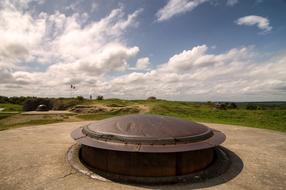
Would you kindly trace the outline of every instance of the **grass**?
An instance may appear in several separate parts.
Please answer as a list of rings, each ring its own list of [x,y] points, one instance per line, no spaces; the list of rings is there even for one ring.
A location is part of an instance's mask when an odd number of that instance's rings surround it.
[[[5,117],[1,119],[0,120],[0,131],[3,130],[5,130],[11,128],[15,128],[30,125],[37,125],[48,124],[53,123],[60,122],[64,121],[64,118],[62,118],[67,116],[51,115],[30,115],[12,114],[8,114],[10,115]],[[0,119],[3,114],[2,112],[0,115]]]
[[[0,108],[4,108],[5,109],[1,112],[21,112],[22,110],[22,106],[17,104],[0,104]]]
[[[0,122],[2,118],[3,119],[4,119],[11,116],[15,114],[16,113],[4,113],[0,112]]]
[[[39,120],[32,120],[20,123],[10,125],[6,125],[0,124],[0,132],[1,130],[5,130],[7,129],[20,127],[32,125],[41,125],[54,123],[61,122],[64,120],[54,119],[41,119]]]
[[[100,101],[96,100],[85,100],[80,103],[88,105],[90,104],[95,105],[100,104],[109,107],[122,107],[136,105],[143,105],[147,106],[150,113],[162,115],[173,116],[184,119],[200,122],[218,123],[239,125],[251,127],[269,129],[279,131],[286,132],[286,102],[274,103],[269,102],[265,103],[251,103],[259,106],[261,110],[250,110],[246,109],[246,105],[250,103],[238,103],[238,109],[218,110],[214,109],[209,103],[189,102],[171,101],[161,100],[129,100],[109,99]],[[45,115],[47,116],[33,116],[0,112],[0,130],[29,125],[37,125],[44,124],[67,121],[94,120],[98,120],[120,115],[137,113],[135,110],[126,110],[101,112],[88,114],[78,114],[74,116],[61,116],[57,115],[53,116]],[[1,106],[10,111],[15,110],[20,111],[20,107],[16,105],[0,104]]]
[[[102,112],[90,114],[81,114],[77,116],[79,118],[85,120],[99,120],[108,118],[116,116],[124,115],[128,114],[132,114],[137,113],[137,111],[131,110],[117,110],[119,111],[106,112]],[[117,107],[116,105],[115,107]]]
[[[78,115],[77,117],[84,120],[99,120],[108,118],[116,116],[119,116],[119,114],[115,114],[108,112],[109,113],[104,113],[92,114],[88,114]],[[122,113],[121,115],[123,115]]]
[[[286,109],[271,109],[271,108],[263,110],[248,110],[243,108],[226,110],[216,110],[206,104],[196,103],[172,102],[161,102],[154,104],[151,113],[163,115],[173,116],[194,121],[215,123],[230,124],[247,126],[249,127],[262,128],[274,130],[286,132]]]

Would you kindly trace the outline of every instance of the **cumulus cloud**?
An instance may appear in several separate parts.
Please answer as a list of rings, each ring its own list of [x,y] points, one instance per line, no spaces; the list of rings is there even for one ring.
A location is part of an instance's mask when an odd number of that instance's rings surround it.
[[[117,89],[113,92],[113,96],[132,98],[146,98],[147,96],[156,95],[161,98],[178,99],[203,100],[205,101],[210,99],[215,100],[257,100],[282,99],[286,92],[283,90],[285,86],[286,74],[285,68],[286,64],[285,60],[286,58],[285,54],[281,55],[276,55],[269,59],[262,62],[257,61],[259,58],[259,53],[255,51],[254,47],[248,47],[234,48],[222,53],[216,54],[209,54],[207,45],[200,45],[189,50],[185,50],[171,57],[168,62],[160,65],[155,69],[145,72],[133,72],[125,75],[119,76],[109,82],[109,89]]]
[[[124,71],[128,66],[128,60],[136,55],[139,51],[139,47],[135,46],[128,46],[124,41],[123,36],[127,29],[138,25],[137,18],[143,10],[139,9],[127,15],[121,7],[113,10],[106,16],[97,21],[88,21],[88,13],[75,13],[69,16],[62,12],[56,11],[52,14],[44,12],[37,13],[26,10],[30,1],[26,0],[20,5],[18,1],[4,1],[0,3],[0,53],[1,83],[5,83],[10,84],[14,83],[29,84],[30,88],[34,87],[37,91],[39,86],[43,87],[48,86],[55,88],[59,87],[67,83],[91,83],[111,72]],[[41,68],[41,72],[34,68]]]
[[[139,69],[145,69],[150,65],[150,61],[148,57],[144,57],[139,59],[138,59],[136,64],[136,68]]]
[[[272,30],[272,26],[271,28],[270,23],[269,19],[268,19],[264,17],[253,15],[248,15],[250,16],[246,16],[242,17],[235,21],[237,23],[235,24],[242,25],[251,26],[256,25],[257,27],[265,32],[268,32]]]
[[[224,53],[216,55],[214,54],[207,54],[208,49],[207,45],[202,45],[194,47],[193,48],[189,50],[185,50],[178,54],[176,54],[169,59],[169,61],[161,66],[161,69],[170,71],[183,72],[188,72],[195,69],[206,67],[214,67],[222,65],[224,65],[230,62],[241,61],[246,61],[251,58],[252,54],[250,51],[251,47],[246,47],[238,49],[235,48],[228,51]]]

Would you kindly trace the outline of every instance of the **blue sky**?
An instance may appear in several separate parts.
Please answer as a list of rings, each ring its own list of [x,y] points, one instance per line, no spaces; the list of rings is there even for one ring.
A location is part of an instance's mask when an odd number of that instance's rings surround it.
[[[200,44],[204,44],[217,47],[212,51],[218,53],[234,47],[253,45],[259,50],[267,52],[276,52],[286,48],[286,27],[285,23],[286,19],[286,3],[283,1],[276,1],[266,1],[262,3],[256,3],[256,1],[241,1],[232,7],[226,6],[225,1],[219,1],[215,6],[211,3],[205,3],[199,6],[192,11],[186,13],[181,15],[175,16],[169,20],[159,23],[154,22],[156,12],[167,2],[165,1],[156,1],[156,4],[152,4],[142,3],[141,6],[146,10],[142,15],[142,23],[139,27],[137,32],[131,32],[127,40],[134,44],[139,44],[145,54],[156,54],[153,59],[158,63],[162,63],[175,53]],[[256,27],[243,26],[239,26],[234,23],[235,20],[246,15],[259,15],[268,18],[271,22],[273,29],[268,35],[259,35],[260,30]]]
[[[2,43],[0,47],[0,95],[12,96],[17,95],[27,95],[57,97],[58,96],[71,96],[69,85],[73,83],[77,88],[72,94],[88,97],[89,94],[111,97],[139,99],[154,96],[161,98],[177,100],[206,101],[210,100],[241,101],[257,101],[286,100],[286,0],[255,0],[251,1],[235,0],[192,0],[120,1],[48,1],[44,0],[38,1],[31,0],[13,1],[4,0],[0,5],[0,39]]]

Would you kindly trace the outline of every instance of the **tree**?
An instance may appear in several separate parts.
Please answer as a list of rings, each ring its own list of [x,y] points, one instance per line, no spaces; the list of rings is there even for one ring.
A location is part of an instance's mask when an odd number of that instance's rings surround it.
[[[227,107],[229,109],[237,109],[237,105],[234,103],[232,102],[228,104]]]
[[[103,100],[105,98],[103,96],[99,95],[98,97],[97,95],[97,100]]]
[[[151,96],[146,99],[148,100],[156,100],[156,97],[155,96]]]
[[[257,106],[256,105],[248,104],[246,107],[246,109],[251,110],[257,110]]]
[[[82,96],[77,96],[76,99],[80,101],[83,101],[84,99],[84,97]]]

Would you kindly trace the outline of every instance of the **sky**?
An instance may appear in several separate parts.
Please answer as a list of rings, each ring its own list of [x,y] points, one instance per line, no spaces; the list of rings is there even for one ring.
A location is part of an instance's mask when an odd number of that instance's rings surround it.
[[[146,0],[137,1],[97,0],[0,0],[0,96],[33,96],[46,97],[95,96],[102,95],[106,98],[143,99],[152,96],[162,99],[189,101],[286,101],[286,0],[158,0],[154,1]],[[72,84],[76,89],[71,89]]]

